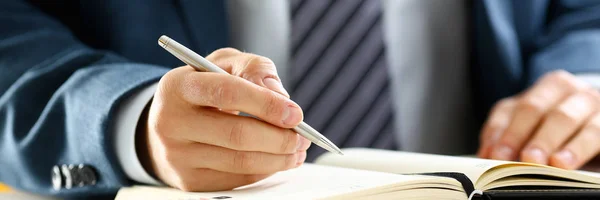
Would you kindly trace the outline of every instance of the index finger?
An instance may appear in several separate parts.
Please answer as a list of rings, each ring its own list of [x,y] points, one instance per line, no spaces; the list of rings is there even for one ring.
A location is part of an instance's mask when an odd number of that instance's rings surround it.
[[[515,98],[507,98],[501,100],[495,105],[483,127],[480,140],[480,146],[477,155],[483,158],[488,158],[494,144],[500,138],[502,133],[506,128],[509,124],[516,102]]]
[[[276,154],[289,154],[308,149],[311,142],[291,130],[273,126],[263,121],[257,120],[252,118],[232,115],[216,111],[205,110],[201,112],[191,113],[191,116],[185,116],[188,121],[185,125],[178,126],[179,132],[184,139],[195,142],[241,151],[262,152]]]
[[[180,88],[181,96],[188,102],[195,105],[215,107],[225,110],[235,110],[244,112],[255,116],[267,122],[280,127],[287,128],[292,128],[299,124],[302,120],[302,111],[297,104],[281,94],[259,86],[239,77],[223,74],[198,72],[194,73],[190,73],[186,75]]]

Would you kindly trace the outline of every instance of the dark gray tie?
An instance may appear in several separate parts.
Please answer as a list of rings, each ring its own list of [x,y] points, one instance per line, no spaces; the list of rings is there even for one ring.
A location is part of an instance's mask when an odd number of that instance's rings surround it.
[[[292,56],[293,64],[289,73],[291,81],[291,97],[304,109],[305,121],[323,134],[340,147],[368,147],[390,149],[395,149],[393,111],[390,94],[383,39],[380,0],[292,0]],[[312,161],[315,157],[324,152],[322,148],[309,148],[307,160]]]

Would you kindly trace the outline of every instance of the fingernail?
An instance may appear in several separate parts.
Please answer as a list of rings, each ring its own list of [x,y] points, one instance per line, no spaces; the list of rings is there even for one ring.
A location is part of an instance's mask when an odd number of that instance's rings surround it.
[[[306,157],[306,152],[298,152],[297,162],[296,164],[297,166],[302,164],[305,161]]]
[[[284,95],[289,97],[289,95],[288,93],[280,82],[273,78],[269,77],[268,77],[264,79],[263,80],[263,84],[268,88],[279,93],[284,94]]]
[[[548,160],[547,156],[545,152],[538,148],[527,148],[523,153],[523,157],[522,159],[527,162],[531,162],[539,164],[547,165],[548,161]]]
[[[555,155],[561,162],[567,166],[572,166],[575,161],[575,159],[574,154],[570,151],[566,150],[562,150],[555,154]]]
[[[301,115],[298,107],[291,105],[287,105],[284,110],[283,113],[283,121],[282,119],[283,124],[288,125],[296,125],[301,119],[300,115]]]
[[[510,147],[503,145],[500,146],[493,149],[491,156],[492,159],[505,160],[512,160],[514,156],[513,157],[514,152]]]

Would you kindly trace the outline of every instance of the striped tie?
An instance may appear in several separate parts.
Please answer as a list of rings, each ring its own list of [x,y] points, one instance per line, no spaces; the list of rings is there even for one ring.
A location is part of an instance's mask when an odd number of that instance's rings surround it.
[[[368,147],[388,149],[395,149],[393,111],[390,94],[383,39],[380,0],[292,0],[292,53],[293,65],[289,74],[291,81],[291,97],[304,109],[305,121],[323,134],[336,144],[342,147]],[[324,152],[322,148],[309,148],[307,160],[312,161],[315,157]]]

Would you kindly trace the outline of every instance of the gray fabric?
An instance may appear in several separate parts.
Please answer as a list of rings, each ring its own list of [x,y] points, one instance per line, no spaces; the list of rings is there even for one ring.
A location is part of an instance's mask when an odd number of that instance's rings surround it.
[[[468,54],[466,32],[467,4],[465,0],[383,0],[384,9],[383,28],[388,57],[387,62],[392,80],[392,100],[394,112],[398,115],[394,133],[399,140],[401,150],[450,154],[465,153],[469,147],[465,146],[466,136],[471,132],[475,131],[470,124],[471,105],[468,88]],[[230,21],[245,23],[247,28],[261,25],[268,28],[243,29],[243,33],[233,26],[234,47],[269,57],[275,60],[279,71],[283,78],[285,87],[290,89],[290,80],[283,72],[289,71],[290,66],[285,62],[277,62],[277,60],[289,60],[288,54],[280,53],[290,51],[288,44],[281,44],[279,38],[283,38],[288,43],[292,43],[290,36],[289,1],[271,0],[229,0],[229,5],[238,4],[244,6],[229,6]],[[329,126],[342,130],[347,129],[345,120],[340,120]],[[267,18],[271,20],[277,18],[276,23],[264,23]],[[270,37],[279,42],[269,42]],[[292,6],[300,0],[292,0]],[[268,31],[270,36],[261,35]],[[353,113],[344,113],[343,118],[348,115]],[[254,15],[265,16],[259,19]],[[277,49],[275,51],[264,49]],[[255,38],[250,36],[260,36]]]
[[[393,128],[393,116],[389,92],[389,84],[385,59],[381,15],[381,1],[363,0],[329,1],[315,0],[304,0],[292,9],[292,57],[293,63],[290,74],[292,99],[303,108],[305,121],[323,134],[340,147],[367,147],[391,149],[395,149],[395,143],[376,143],[376,141],[394,141]],[[312,148],[308,150],[307,160],[311,161],[325,151],[319,148]],[[389,108],[384,110],[372,109],[376,107]]]
[[[385,0],[384,22],[387,28],[386,37],[389,58],[395,109],[399,115],[397,123],[402,124],[397,130],[399,134],[402,150],[435,153],[454,154],[465,153],[470,148],[467,144],[468,138],[474,130],[471,123],[473,117],[472,113],[468,72],[467,13],[466,1],[460,0]]]
[[[279,75],[286,87],[287,84],[287,76],[288,57],[290,22],[288,5],[288,1],[276,0],[228,0],[227,5],[230,24],[230,39],[232,46],[241,50],[265,56],[273,60],[278,69]]]

